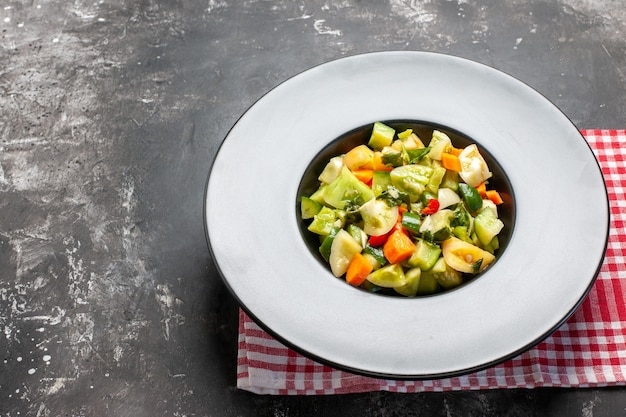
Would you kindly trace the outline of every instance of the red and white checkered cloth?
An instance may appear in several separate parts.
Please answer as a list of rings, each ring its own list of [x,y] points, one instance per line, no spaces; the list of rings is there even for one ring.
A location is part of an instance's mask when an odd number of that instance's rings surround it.
[[[282,345],[254,323],[244,312],[240,311],[238,349],[237,388],[260,394],[299,395],[341,394],[373,391],[416,392],[510,388],[557,387],[593,387],[626,385],[626,164],[626,130],[582,130],[599,162],[606,182],[610,202],[611,226],[606,256],[595,284],[586,299],[570,319],[545,340],[528,351],[497,366],[464,376],[436,380],[414,381],[403,381],[369,378],[334,369],[311,360]]]

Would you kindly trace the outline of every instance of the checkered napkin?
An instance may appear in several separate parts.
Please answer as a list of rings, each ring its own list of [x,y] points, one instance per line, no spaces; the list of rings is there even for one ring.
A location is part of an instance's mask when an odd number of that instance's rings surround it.
[[[626,130],[582,130],[599,162],[606,182],[610,201],[611,225],[607,252],[597,280],[587,297],[571,318],[545,340],[528,351],[497,366],[464,376],[436,380],[414,381],[403,381],[369,378],[334,369],[311,360],[282,345],[254,323],[244,312],[240,310],[238,349],[237,388],[260,394],[299,395],[341,394],[373,391],[416,392],[510,388],[557,387],[596,387],[626,384],[626,164]]]

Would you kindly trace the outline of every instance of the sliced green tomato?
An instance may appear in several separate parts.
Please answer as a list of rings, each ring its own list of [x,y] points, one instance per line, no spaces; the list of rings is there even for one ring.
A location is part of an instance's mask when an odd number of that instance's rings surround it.
[[[363,220],[363,229],[365,233],[371,236],[379,236],[388,233],[394,226],[398,220],[399,212],[397,206],[390,207],[383,200],[372,199],[361,206],[359,211]]]
[[[463,279],[461,273],[457,271],[452,268],[445,262],[444,258],[439,258],[436,264],[432,269],[434,277],[440,286],[445,289],[450,289],[458,286],[463,283]]]
[[[420,238],[415,241],[416,246],[414,252],[409,258],[407,262],[411,267],[417,267],[424,271],[431,270],[439,258],[441,253],[441,248],[437,245],[426,241]]]
[[[480,242],[484,246],[489,245],[494,238],[498,235],[505,225],[497,216],[496,212],[491,207],[486,207],[474,218],[474,230]]]
[[[406,284],[406,277],[402,267],[400,264],[390,264],[372,272],[368,275],[367,280],[375,285],[386,288],[391,288],[400,287]]]
[[[322,204],[305,196],[301,196],[301,202],[300,206],[301,210],[301,217],[306,220],[314,217],[322,208]]]
[[[394,287],[394,290],[400,294],[408,297],[412,297],[416,295],[419,285],[421,274],[421,269],[417,268],[412,268],[405,272],[405,276],[406,282],[404,285],[398,287]]]
[[[466,147],[459,155],[462,170],[459,174],[462,179],[468,184],[474,188],[492,176],[492,174],[489,170],[487,164],[478,149],[477,145],[471,144]]]
[[[324,193],[328,185],[326,184],[322,184],[309,198],[312,200],[317,202],[321,204],[325,204]]]
[[[459,196],[456,192],[449,188],[439,188],[437,196],[437,200],[438,200],[440,204],[439,209],[444,209],[454,205],[460,202],[461,200]]]
[[[338,209],[343,209],[349,206],[359,206],[374,198],[374,193],[369,187],[355,177],[354,175],[347,167],[343,166],[340,173],[327,187],[324,193],[325,202],[329,205]]]
[[[432,136],[431,143],[430,141],[429,145],[431,149],[428,155],[431,159],[436,160],[441,160],[441,156],[444,151],[448,148],[452,146],[450,138],[444,133],[438,130],[434,130]]]
[[[333,275],[340,277],[345,274],[350,262],[356,253],[361,253],[362,248],[346,230],[342,229],[337,232],[337,233],[332,242],[330,251],[329,262]]]
[[[390,146],[393,140],[395,133],[395,129],[380,122],[375,122],[373,128],[372,133],[368,142],[369,147],[375,150],[380,150],[386,146]]]
[[[454,216],[454,212],[449,209],[442,209],[444,210],[439,210],[435,213],[425,217],[420,228],[420,233],[424,234],[429,233],[435,241],[443,241],[448,237],[451,231],[451,221]]]
[[[440,166],[434,166],[433,171],[426,188],[433,193],[437,193],[439,189],[441,183],[446,172],[446,169]]]
[[[319,175],[318,180],[325,184],[329,184],[336,179],[339,175],[343,166],[343,157],[339,156],[330,159],[330,160],[325,167],[321,174]]]
[[[436,293],[439,289],[439,285],[433,274],[426,272],[422,272],[420,278],[417,291],[417,295],[428,295]]]
[[[327,207],[322,207],[320,211],[315,215],[314,214],[313,220],[307,229],[312,232],[322,236],[329,235],[332,229],[336,227],[342,227],[342,221],[338,215],[338,211]]]
[[[483,200],[479,193],[474,186],[468,185],[470,184],[460,183],[458,187],[459,192],[463,199],[469,211],[473,213],[480,209],[483,205]]]
[[[443,257],[447,265],[460,272],[475,274],[483,270],[495,260],[494,255],[478,247],[455,237],[450,237],[441,244]]]
[[[372,189],[376,197],[380,196],[383,192],[387,191],[389,186],[391,185],[391,180],[389,171],[376,171],[373,173],[372,184]]]
[[[392,185],[409,196],[410,202],[415,202],[419,200],[427,185],[433,172],[433,168],[420,165],[405,165],[394,168],[390,173]]]
[[[455,171],[450,170],[446,170],[446,174],[445,174],[441,184],[440,187],[444,188],[448,188],[456,192],[458,189],[459,180],[458,179],[458,173]]]

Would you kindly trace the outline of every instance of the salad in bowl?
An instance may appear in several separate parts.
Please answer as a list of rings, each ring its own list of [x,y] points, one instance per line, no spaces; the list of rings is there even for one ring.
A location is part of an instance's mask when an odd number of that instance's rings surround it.
[[[493,174],[476,143],[469,143],[462,147],[453,143],[449,135],[435,128],[427,139],[410,128],[399,130],[382,122],[374,122],[367,141],[329,159],[318,176],[319,186],[313,193],[299,197],[301,218],[307,222],[306,230],[319,238],[319,253],[334,275],[357,287],[373,292],[406,296],[430,295],[457,287],[481,273],[495,261],[500,246],[499,235],[505,226],[498,213],[498,207],[505,202],[499,191],[489,184]]]

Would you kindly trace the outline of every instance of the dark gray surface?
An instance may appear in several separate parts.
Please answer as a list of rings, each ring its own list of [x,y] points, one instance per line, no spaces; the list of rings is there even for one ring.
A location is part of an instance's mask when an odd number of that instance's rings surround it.
[[[111,2],[7,1],[0,8],[0,350],[0,416],[344,416],[626,416],[626,391],[619,389],[541,389],[406,395],[382,393],[321,397],[262,397],[235,389],[237,305],[220,280],[206,247],[202,217],[203,190],[211,161],[228,130],[255,100],[284,80],[315,65],[347,55],[380,50],[426,50],[454,54],[494,66],[533,86],[560,107],[579,128],[623,128],[626,120],[626,12],[620,0],[387,1],[165,1]]]

